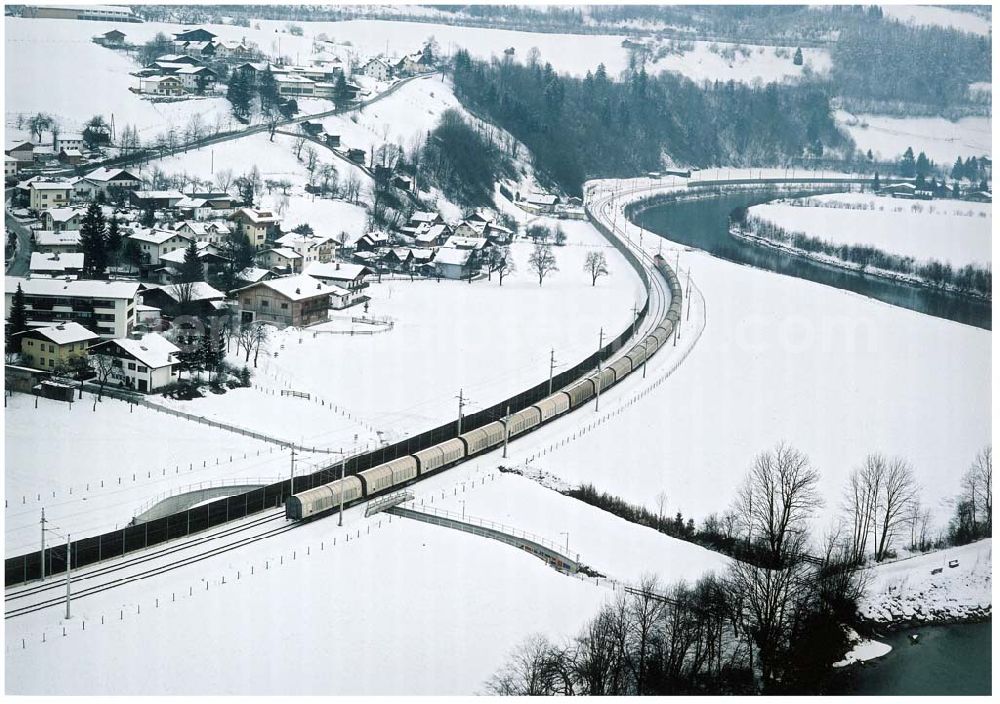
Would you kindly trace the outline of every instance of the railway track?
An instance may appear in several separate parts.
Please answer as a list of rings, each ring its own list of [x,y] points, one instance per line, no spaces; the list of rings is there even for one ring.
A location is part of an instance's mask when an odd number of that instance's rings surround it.
[[[142,553],[121,562],[82,572],[71,578],[74,600],[139,580],[146,579],[222,554],[294,529],[300,524],[285,524],[283,512],[279,511],[241,525],[179,544],[170,544],[162,549]],[[46,582],[5,594],[5,620],[64,603],[65,580],[57,576]],[[169,560],[171,556],[235,536],[240,536],[225,543]],[[238,534],[267,526],[265,531],[242,536]],[[18,607],[9,604],[30,598],[31,602]],[[128,571],[148,563],[148,568],[132,573]],[[159,564],[152,564],[165,559],[170,561]],[[281,521],[279,525],[271,526],[275,521]],[[91,584],[96,579],[100,584]]]

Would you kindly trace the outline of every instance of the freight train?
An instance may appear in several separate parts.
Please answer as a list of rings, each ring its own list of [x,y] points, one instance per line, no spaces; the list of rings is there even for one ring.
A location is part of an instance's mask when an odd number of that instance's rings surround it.
[[[293,520],[310,519],[400,488],[473,457],[500,447],[505,443],[580,407],[594,397],[622,380],[629,374],[640,369],[643,363],[668,341],[681,315],[681,290],[677,277],[660,255],[655,255],[653,264],[666,281],[670,291],[670,305],[656,327],[618,360],[557,392],[518,412],[428,448],[326,484],[295,494],[286,500],[286,517]]]

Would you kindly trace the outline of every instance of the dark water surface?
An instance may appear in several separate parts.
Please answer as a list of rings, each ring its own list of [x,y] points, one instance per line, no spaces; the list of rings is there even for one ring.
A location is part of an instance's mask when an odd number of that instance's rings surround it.
[[[862,294],[891,304],[986,329],[991,329],[991,303],[829,266],[735,239],[728,232],[728,216],[735,208],[762,203],[778,197],[789,197],[787,193],[763,190],[734,193],[709,198],[656,205],[639,212],[634,219],[636,223],[649,230],[663,235],[676,242],[703,250],[719,258],[809,280]]]
[[[891,634],[880,640],[892,646],[893,650],[881,658],[847,668],[837,677],[833,694],[879,695],[991,695],[991,622],[980,623],[925,627]],[[914,633],[920,637],[916,644],[912,643],[909,636]]]

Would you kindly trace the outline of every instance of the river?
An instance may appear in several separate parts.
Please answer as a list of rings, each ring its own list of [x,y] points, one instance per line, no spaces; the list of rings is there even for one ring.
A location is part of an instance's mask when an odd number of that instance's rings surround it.
[[[986,329],[991,329],[991,303],[826,265],[769,248],[758,246],[733,238],[728,231],[728,216],[735,208],[763,203],[778,197],[789,197],[787,193],[779,194],[770,190],[739,192],[701,199],[656,205],[640,211],[634,218],[635,222],[646,229],[663,235],[676,242],[703,250],[720,258],[848,290],[895,305]]]
[[[992,626],[991,621],[981,623],[933,626],[893,633],[879,640],[892,646],[893,650],[885,656],[866,663],[850,666],[836,676],[832,694],[877,695],[991,695],[991,646]],[[914,633],[919,635],[918,643],[912,643],[909,636]]]

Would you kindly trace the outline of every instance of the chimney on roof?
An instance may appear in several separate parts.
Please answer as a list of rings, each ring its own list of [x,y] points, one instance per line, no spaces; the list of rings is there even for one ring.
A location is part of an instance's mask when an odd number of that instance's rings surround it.
[[[296,289],[295,293],[298,294],[296,295],[301,294],[301,292],[300,288],[296,288]]]

